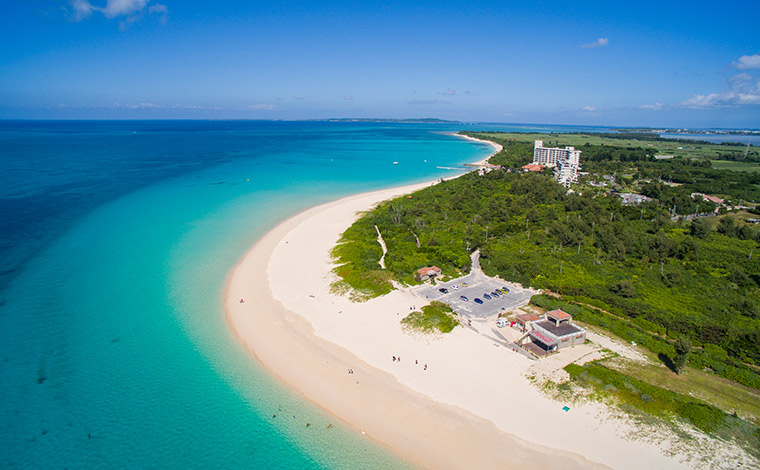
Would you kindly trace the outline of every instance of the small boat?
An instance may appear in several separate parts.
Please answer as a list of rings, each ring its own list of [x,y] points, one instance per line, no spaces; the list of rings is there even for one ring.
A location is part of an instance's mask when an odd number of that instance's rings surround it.
[[[398,165],[398,162],[396,161],[393,162],[394,165]]]

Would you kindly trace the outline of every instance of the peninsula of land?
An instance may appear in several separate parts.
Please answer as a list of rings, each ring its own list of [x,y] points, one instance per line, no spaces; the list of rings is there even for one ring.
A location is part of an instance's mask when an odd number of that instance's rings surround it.
[[[489,320],[473,321],[469,328],[460,328],[440,337],[405,333],[399,320],[425,302],[404,288],[360,304],[332,292],[334,262],[330,253],[343,232],[364,211],[385,200],[412,192],[435,183],[427,183],[352,196],[308,210],[280,224],[255,244],[230,274],[225,295],[225,309],[229,324],[241,341],[270,371],[313,402],[415,465],[435,469],[553,467],[557,468],[676,469],[694,468],[694,455],[679,446],[684,445],[667,430],[643,436],[641,428],[597,402],[574,403],[570,408],[541,392],[533,382],[540,377],[562,378],[564,364],[599,359],[601,346],[637,361],[637,350],[591,333],[592,342],[536,363],[505,347]],[[729,444],[717,452],[729,455],[735,450]]]

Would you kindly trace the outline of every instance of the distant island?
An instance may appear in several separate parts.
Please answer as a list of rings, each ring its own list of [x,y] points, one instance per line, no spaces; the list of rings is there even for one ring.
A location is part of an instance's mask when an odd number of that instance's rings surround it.
[[[700,129],[678,128],[617,128],[616,131],[623,132],[642,133],[665,134],[682,134],[705,135],[742,135],[753,136],[760,135],[760,130],[756,129]]]
[[[405,119],[383,118],[327,118],[325,119],[318,119],[312,120],[318,122],[378,122],[401,123],[440,123],[461,124],[461,122],[434,118],[413,118]]]

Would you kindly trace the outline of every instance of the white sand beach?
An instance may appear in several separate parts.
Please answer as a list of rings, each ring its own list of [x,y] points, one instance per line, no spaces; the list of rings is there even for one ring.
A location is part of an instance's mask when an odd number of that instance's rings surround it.
[[[494,148],[494,154],[490,155],[482,160],[472,163],[471,166],[486,166],[488,160],[494,155],[502,151],[504,147],[497,143],[476,138],[460,134],[451,134],[454,136],[467,140],[479,142],[487,144]]]
[[[642,357],[632,348],[590,332],[591,344],[578,346],[538,362],[506,348],[498,336],[520,335],[510,328],[496,329],[495,319],[473,320],[471,328],[459,327],[449,334],[434,336],[406,333],[399,321],[414,308],[418,309],[426,302],[405,288],[360,304],[330,292],[330,284],[336,279],[330,254],[341,234],[362,213],[380,202],[434,184],[427,183],[352,196],[305,211],[280,224],[255,244],[229,275],[224,305],[230,326],[247,348],[272,372],[306,398],[419,467],[441,469],[552,467],[556,468],[673,469],[699,468],[705,455],[730,467],[739,450],[727,445],[719,448],[726,458],[717,457],[712,445],[694,453],[701,443],[694,442],[687,448],[668,430],[643,429],[598,402],[567,405],[547,397],[531,379],[563,378],[563,365],[599,358],[602,346],[636,361]]]
[[[524,468],[526,464],[557,465],[561,468],[694,468],[659,435],[650,439],[632,438],[637,428],[611,416],[601,404],[574,405],[566,412],[562,404],[545,396],[527,377],[551,373],[563,364],[594,352],[593,346],[580,346],[540,362],[532,361],[486,338],[494,325],[488,322],[473,322],[473,329],[460,328],[440,337],[406,334],[398,321],[413,307],[420,308],[421,300],[401,290],[362,304],[331,293],[329,286],[334,277],[329,251],[358,214],[381,201],[426,186],[418,185],[353,196],[308,210],[277,226],[254,246],[231,273],[226,294],[226,310],[231,327],[254,355],[270,370],[305,397],[413,463],[426,468]]]

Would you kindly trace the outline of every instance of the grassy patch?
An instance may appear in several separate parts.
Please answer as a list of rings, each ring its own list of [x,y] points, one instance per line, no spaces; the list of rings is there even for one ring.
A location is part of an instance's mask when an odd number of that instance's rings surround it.
[[[635,377],[654,386],[660,387],[684,395],[689,395],[729,412],[734,412],[746,419],[760,425],[760,390],[741,386],[713,374],[686,367],[680,375],[675,375],[667,368],[652,364],[635,363],[630,361],[613,360],[605,362],[607,366],[627,375]]]
[[[751,172],[760,172],[760,163],[754,162],[750,162],[727,160],[711,160],[712,168],[720,170],[744,171]]]
[[[452,310],[448,305],[441,302],[434,301],[429,305],[423,306],[421,311],[414,311],[401,320],[401,324],[406,328],[427,333],[447,333],[452,331],[459,323],[456,319]]]
[[[633,410],[668,420],[678,419],[687,422],[696,428],[708,434],[729,440],[735,440],[755,456],[760,455],[760,429],[754,424],[725,413],[720,409],[689,396],[673,392],[647,383],[609,368],[597,361],[581,366],[571,364],[565,367],[573,383],[589,391],[596,396],[613,400],[624,409]]]

